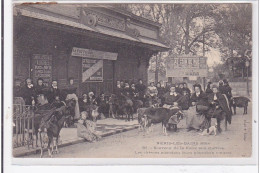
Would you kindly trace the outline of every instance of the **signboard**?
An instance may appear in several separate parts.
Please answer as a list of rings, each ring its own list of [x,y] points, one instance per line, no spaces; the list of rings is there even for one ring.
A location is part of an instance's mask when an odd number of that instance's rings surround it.
[[[82,58],[82,82],[103,82],[103,60],[101,59],[96,59]]]
[[[34,82],[38,82],[37,81],[38,78],[42,78],[44,82],[43,82],[45,86],[49,86],[51,84],[52,78],[52,57],[51,55],[47,55],[35,54],[34,56],[33,54],[32,64],[33,72]]]
[[[89,10],[84,10],[82,14],[82,18],[87,18],[87,16],[94,16],[97,24],[103,26],[119,30],[124,31],[125,31],[125,22],[124,18],[115,17],[113,16],[102,13],[95,11],[90,10],[88,9]]]
[[[116,53],[106,52],[94,50],[89,49],[85,49],[81,48],[73,47],[71,56],[82,57],[94,59],[102,59],[113,60],[117,60],[117,56],[118,54]]]
[[[166,76],[169,77],[207,77],[207,71],[208,73],[207,64],[207,58],[205,57],[186,56],[180,57],[182,56],[178,56],[174,57],[169,57],[166,64]]]

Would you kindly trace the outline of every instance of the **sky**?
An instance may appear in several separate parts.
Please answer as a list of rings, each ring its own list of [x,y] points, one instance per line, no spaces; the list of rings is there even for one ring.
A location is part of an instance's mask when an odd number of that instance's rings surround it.
[[[207,52],[205,56],[208,58],[207,61],[207,63],[209,67],[213,67],[214,64],[218,64],[222,63],[221,59],[221,55],[219,51],[219,50],[212,48],[211,49],[211,50]]]

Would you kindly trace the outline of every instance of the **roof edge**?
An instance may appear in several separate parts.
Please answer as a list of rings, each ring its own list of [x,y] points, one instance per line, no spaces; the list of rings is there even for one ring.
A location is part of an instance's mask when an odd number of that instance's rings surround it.
[[[119,8],[118,8],[108,5],[104,6],[101,7],[103,7],[116,12],[121,14],[132,18],[143,22],[147,24],[152,25],[157,27],[161,27],[162,25],[161,23],[153,21],[154,20],[149,19],[136,15],[131,12],[124,10],[123,10]]]

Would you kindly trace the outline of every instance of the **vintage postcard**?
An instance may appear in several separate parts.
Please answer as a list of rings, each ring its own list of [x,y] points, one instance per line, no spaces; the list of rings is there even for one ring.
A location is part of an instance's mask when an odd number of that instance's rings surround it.
[[[61,3],[57,2],[47,3],[21,3],[15,0],[12,5],[13,45],[12,68],[12,105],[10,127],[12,155],[14,160],[34,158],[39,164],[45,160],[61,158],[88,159],[108,158],[155,159],[181,159],[182,164],[193,163],[191,159],[204,159],[205,163],[213,158],[218,159],[219,163],[231,163],[224,159],[242,159],[241,164],[255,163],[257,155],[257,136],[258,118],[257,114],[258,78],[257,74],[258,60],[253,48],[257,44],[253,30],[254,22],[253,18],[254,6],[250,1],[246,3],[182,3],[178,2],[132,3]]]

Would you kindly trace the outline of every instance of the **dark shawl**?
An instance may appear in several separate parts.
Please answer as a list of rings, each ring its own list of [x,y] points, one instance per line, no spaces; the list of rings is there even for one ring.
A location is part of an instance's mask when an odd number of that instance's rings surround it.
[[[193,93],[191,96],[191,102],[196,102],[197,104],[198,105],[209,106],[208,98],[206,94],[205,93],[201,91],[199,96],[196,95],[196,93]]]
[[[181,95],[177,93],[176,97],[175,95],[170,95],[170,92],[167,92],[164,96],[164,104],[173,105],[173,102],[179,102],[180,98],[181,100]]]
[[[217,93],[217,95],[216,93],[217,99],[219,103],[219,105],[226,114],[227,118],[227,120],[231,125],[231,116],[232,114],[229,106],[229,102],[227,98],[222,94],[221,93]],[[210,93],[212,94],[209,94],[208,98],[208,102],[211,103],[214,101],[214,93]]]

